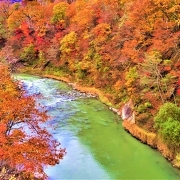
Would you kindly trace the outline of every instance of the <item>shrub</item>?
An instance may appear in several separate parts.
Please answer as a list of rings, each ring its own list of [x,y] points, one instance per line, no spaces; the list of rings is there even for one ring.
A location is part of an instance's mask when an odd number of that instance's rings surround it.
[[[175,104],[169,102],[167,103],[166,103],[161,107],[159,111],[155,117],[154,122],[155,120],[155,127],[158,131],[158,132],[165,142],[176,147],[180,147],[180,108],[175,105]]]
[[[137,108],[137,112],[139,113],[143,113],[147,112],[148,108],[151,108],[152,106],[150,102],[145,102],[144,104],[140,104]]]
[[[20,56],[20,59],[25,62],[29,64],[30,65],[32,65],[36,58],[36,54],[35,49],[33,44],[29,44],[28,46],[23,49],[23,51]]]

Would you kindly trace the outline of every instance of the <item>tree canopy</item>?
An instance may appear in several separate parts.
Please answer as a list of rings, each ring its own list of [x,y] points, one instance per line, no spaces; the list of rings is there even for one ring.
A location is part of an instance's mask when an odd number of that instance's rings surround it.
[[[44,166],[57,164],[63,157],[65,153],[65,149],[61,149],[59,142],[52,138],[51,134],[48,132],[43,124],[48,120],[48,116],[44,110],[36,105],[33,97],[25,95],[25,94],[20,88],[20,84],[12,79],[7,67],[1,64],[0,65],[0,70],[1,74],[0,81],[0,158],[1,156],[0,168],[6,168],[9,174],[13,172],[18,176],[18,173],[21,178],[29,179],[32,177],[46,178],[46,174],[44,172]]]
[[[8,63],[13,69],[20,64],[31,69],[31,71],[38,70],[42,73],[47,73],[66,76],[72,81],[87,86],[101,89],[112,103],[118,108],[129,101],[132,101],[135,113],[136,119],[135,123],[139,126],[153,132],[158,132],[154,127],[154,117],[164,103],[170,102],[180,106],[180,49],[180,0],[75,0],[59,0],[57,1],[27,1],[21,5],[17,4],[1,4],[0,9],[0,61]]]

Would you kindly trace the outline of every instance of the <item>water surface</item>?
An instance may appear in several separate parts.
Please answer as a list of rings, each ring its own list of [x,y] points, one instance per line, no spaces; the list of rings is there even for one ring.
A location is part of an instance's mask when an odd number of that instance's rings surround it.
[[[88,97],[84,94],[71,89],[71,87],[62,82],[30,75],[16,74],[15,77],[23,82],[24,89],[30,94],[37,94],[37,102],[40,102],[47,110],[52,119],[49,121],[48,128],[52,125],[51,132],[56,139],[61,142],[61,147],[66,148],[67,154],[59,164],[53,167],[49,167],[45,170],[49,177],[49,180],[72,179],[133,179],[172,180],[180,180],[180,173],[177,169],[173,168],[169,162],[165,159],[156,151],[152,149],[148,146],[141,143],[134,138],[123,129],[121,123],[122,123],[121,119],[97,99]]]

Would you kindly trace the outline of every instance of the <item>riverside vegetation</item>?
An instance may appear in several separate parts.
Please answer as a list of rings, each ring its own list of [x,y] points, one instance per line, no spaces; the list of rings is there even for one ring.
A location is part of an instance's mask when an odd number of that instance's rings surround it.
[[[180,1],[162,0],[75,0],[59,0],[54,2],[46,0],[41,2],[35,1],[25,1],[21,4],[16,3],[10,4],[2,1],[0,5],[0,59],[1,63],[8,65],[10,69],[16,71],[20,69],[25,72],[38,73],[45,75],[52,75],[86,87],[93,87],[101,91],[109,104],[120,111],[124,104],[131,102],[133,111],[135,115],[135,124],[128,121],[123,122],[125,128],[132,134],[143,142],[159,149],[166,158],[173,162],[175,166],[180,167],[180,111],[179,107],[180,103],[180,76],[179,72],[180,62]]]

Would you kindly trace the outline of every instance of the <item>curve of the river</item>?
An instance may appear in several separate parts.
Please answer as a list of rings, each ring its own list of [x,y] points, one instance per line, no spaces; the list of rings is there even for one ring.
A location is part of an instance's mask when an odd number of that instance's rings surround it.
[[[48,175],[50,180],[71,179],[140,179],[144,180],[149,179],[176,180],[180,179],[180,173],[177,169],[173,168],[169,162],[160,155],[157,151],[152,149],[148,146],[141,143],[135,139],[122,128],[121,121],[119,117],[108,109],[109,108],[95,98],[89,97],[72,89],[65,83],[50,79],[42,78],[36,76],[20,74],[14,74],[15,78],[21,80],[24,88],[28,94],[38,95],[36,99],[38,103],[41,103],[47,109],[51,119],[49,122],[54,128],[50,130],[54,137],[60,141],[63,148],[66,148],[67,154],[59,164],[53,167],[49,167],[45,170]]]

